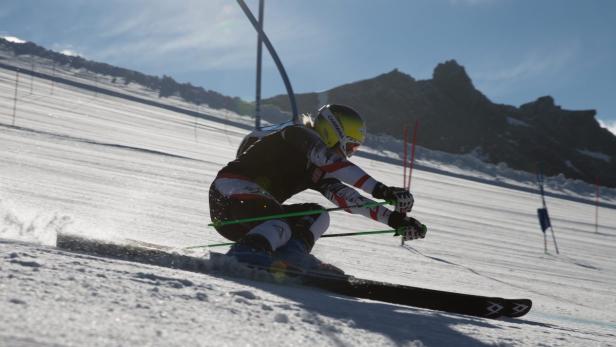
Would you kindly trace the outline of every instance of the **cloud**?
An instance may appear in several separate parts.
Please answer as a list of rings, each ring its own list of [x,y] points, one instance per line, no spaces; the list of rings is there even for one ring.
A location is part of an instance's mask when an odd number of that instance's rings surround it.
[[[110,61],[131,59],[140,63],[155,64],[163,60],[166,64],[177,64],[191,60],[198,64],[200,69],[229,69],[242,68],[254,65],[254,60],[256,45],[256,33],[236,3],[223,0],[187,0],[180,3],[150,0],[150,1],[117,2],[117,8],[102,13],[98,20],[96,31],[100,41],[104,41],[104,48],[86,53],[96,59]],[[283,16],[269,22],[266,11],[265,26],[266,32],[276,47],[319,35],[317,30],[304,30],[292,16]],[[185,68],[194,70],[195,66]],[[264,63],[269,64],[267,58]]]
[[[611,132],[612,134],[616,135],[616,120],[609,121],[605,121],[599,120],[598,121],[601,127],[605,128]]]
[[[74,49],[73,45],[67,44],[54,43],[51,45],[51,49],[67,56],[78,57],[84,57],[84,55]]]
[[[480,71],[475,74],[476,79],[486,82],[503,82],[514,81],[531,78],[535,78],[543,74],[559,71],[567,67],[570,62],[572,62],[579,51],[580,45],[576,42],[572,42],[549,50],[545,48],[533,50],[526,53],[522,59],[510,65],[490,70],[486,70]]]
[[[22,44],[28,42],[26,41],[21,39],[14,36],[3,36],[4,39],[10,42],[15,43]]]
[[[61,53],[68,56],[82,56],[82,55],[76,52],[69,49],[65,49],[60,51],[60,53]]]

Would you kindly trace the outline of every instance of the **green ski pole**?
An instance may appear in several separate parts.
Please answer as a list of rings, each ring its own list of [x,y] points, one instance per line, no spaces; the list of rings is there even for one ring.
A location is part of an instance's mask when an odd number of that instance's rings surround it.
[[[367,208],[379,206],[392,203],[389,201],[385,201],[383,202],[374,202],[365,204],[361,204],[349,206],[315,210],[294,212],[273,215],[247,218],[229,221],[215,221],[207,225],[210,226],[219,227],[229,225],[268,220],[286,218],[309,215],[318,214],[325,212],[330,212],[348,209],[353,208]]]
[[[369,231],[362,232],[346,233],[328,234],[321,236],[321,238],[330,237],[360,236],[363,235],[379,234],[394,233],[397,231],[394,229],[389,229],[385,230]],[[185,247],[184,249],[207,248],[226,246],[229,246],[235,244],[235,242],[224,242],[226,243],[221,243],[205,245],[193,246]]]

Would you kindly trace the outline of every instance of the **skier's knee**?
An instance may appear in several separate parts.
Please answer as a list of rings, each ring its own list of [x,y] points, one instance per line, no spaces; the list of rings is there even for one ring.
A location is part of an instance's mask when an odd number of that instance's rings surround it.
[[[330,216],[328,211],[325,211],[315,217],[318,217],[315,219],[310,227],[311,232],[315,235],[315,240],[321,237],[326,231],[329,227],[330,223]]]
[[[297,220],[297,221],[293,226],[293,237],[302,240],[306,245],[308,250],[311,250],[315,243],[325,232],[329,228],[330,220],[329,214],[326,210],[319,214],[305,216]],[[324,209],[320,206],[316,204],[311,204],[316,206],[315,210],[320,209]]]
[[[287,243],[291,237],[292,233],[292,229],[286,221],[280,220],[268,220],[258,225],[253,228],[248,232],[247,236],[252,235],[257,235],[261,236],[267,240],[271,248],[271,250],[275,250],[281,246]]]

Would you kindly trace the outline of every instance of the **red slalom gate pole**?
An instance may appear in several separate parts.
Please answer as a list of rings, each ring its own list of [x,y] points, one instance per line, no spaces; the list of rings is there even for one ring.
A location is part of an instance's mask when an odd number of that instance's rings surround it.
[[[404,137],[404,146],[403,150],[404,154],[403,163],[403,183],[402,187],[406,187],[407,183],[406,175],[407,173],[408,150],[408,126],[404,126],[404,131],[403,129]],[[401,246],[405,245],[404,244],[404,238],[401,238]]]
[[[416,120],[413,132],[413,139],[411,153],[411,159],[409,167],[409,174],[408,185],[406,186],[408,190],[410,190],[412,173],[413,167],[414,166],[415,150],[417,138],[417,133],[419,125],[419,120]]]
[[[402,187],[406,187],[406,182],[407,182],[406,178],[407,166],[407,161],[408,135],[408,126],[405,126],[403,130],[404,143],[403,154],[404,152],[403,163],[403,183]]]
[[[596,178],[596,204],[595,223],[595,232],[598,233],[598,216],[599,210],[600,190],[600,185],[598,175]]]

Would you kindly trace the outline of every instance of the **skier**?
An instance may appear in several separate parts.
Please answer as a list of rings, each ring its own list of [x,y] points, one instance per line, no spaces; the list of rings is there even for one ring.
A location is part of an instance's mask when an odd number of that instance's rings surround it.
[[[256,131],[246,137],[239,149],[237,158],[221,169],[210,187],[210,214],[217,230],[224,237],[236,242],[226,254],[240,261],[268,267],[279,260],[301,268],[320,268],[328,266],[309,254],[315,243],[327,230],[330,219],[326,210],[319,214],[219,226],[216,222],[226,221],[293,212],[324,209],[321,205],[310,203],[283,205],[285,201],[294,195],[307,189],[317,190],[335,204],[351,213],[360,214],[388,225],[406,240],[424,238],[427,230],[426,226],[405,214],[411,211],[414,201],[412,194],[404,188],[390,187],[377,181],[357,166],[348,160],[364,141],[366,134],[365,124],[359,114],[347,106],[333,104],[320,107],[314,120],[306,114],[298,124],[290,123]],[[352,207],[372,203],[349,185],[358,188],[378,199],[395,202],[395,210],[391,211],[383,206],[369,207]]]

